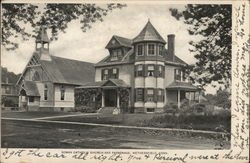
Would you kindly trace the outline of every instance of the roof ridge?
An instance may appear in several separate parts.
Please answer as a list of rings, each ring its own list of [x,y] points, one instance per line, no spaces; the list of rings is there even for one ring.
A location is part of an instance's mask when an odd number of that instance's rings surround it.
[[[54,58],[58,58],[72,61],[82,62],[86,63],[95,64],[93,62],[81,61],[82,60],[72,59],[67,58],[56,56],[51,55],[53,56],[50,57]]]

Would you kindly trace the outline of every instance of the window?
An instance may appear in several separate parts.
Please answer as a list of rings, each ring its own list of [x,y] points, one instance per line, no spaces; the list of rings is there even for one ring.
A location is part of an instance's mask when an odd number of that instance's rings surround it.
[[[61,86],[60,93],[61,91],[61,100],[65,100],[65,90],[64,86]]]
[[[137,76],[141,76],[142,78],[143,74],[143,65],[138,65],[137,68]]]
[[[47,84],[44,84],[44,100],[48,100],[48,88]]]
[[[153,112],[154,112],[155,108],[147,108],[147,112],[150,112],[148,113]]]
[[[154,89],[147,89],[147,101],[154,101]]]
[[[163,45],[159,45],[159,56],[163,56],[163,52],[164,46]]]
[[[102,73],[103,77],[102,76],[103,80],[108,80],[108,69],[104,69],[103,71],[103,75]]]
[[[11,90],[9,86],[6,86],[5,92],[6,94],[10,94],[11,92]]]
[[[177,81],[181,81],[181,70],[179,69],[175,69],[175,80]]]
[[[155,55],[155,45],[153,44],[148,44],[148,55]]]
[[[164,73],[163,68],[165,67],[160,65],[158,68],[159,73],[158,71],[159,75],[159,77],[163,77],[164,76],[163,73]]]
[[[138,47],[137,50],[137,54],[138,56],[142,56],[143,54],[143,45],[142,44],[137,46]]]
[[[118,69],[117,68],[113,68],[112,71],[111,78],[116,79],[118,78]]]
[[[144,97],[143,99],[144,96],[144,92],[143,94],[144,89],[142,88],[137,88],[136,91],[136,101],[143,101]]]
[[[29,98],[29,102],[32,102],[33,104],[34,100],[34,96],[30,96]]]
[[[114,61],[118,60],[118,54],[117,50],[113,50],[111,55],[111,59],[109,60]]]
[[[158,97],[157,101],[162,102],[164,101],[164,90],[162,89],[158,89]]]
[[[154,65],[148,65],[148,76],[154,76]]]

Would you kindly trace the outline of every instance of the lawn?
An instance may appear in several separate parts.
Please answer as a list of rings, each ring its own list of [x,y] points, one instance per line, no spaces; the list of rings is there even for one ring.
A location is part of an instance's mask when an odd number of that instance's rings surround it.
[[[62,124],[53,123],[33,122],[22,121],[2,120],[2,137],[1,141],[3,148],[69,148],[82,148],[105,149],[213,149],[217,142],[216,140],[199,137],[189,138],[191,137],[178,137],[166,134],[162,135],[154,135],[147,133],[143,130],[120,128],[103,127],[95,126],[82,125]]]
[[[52,116],[70,115],[78,114],[80,113],[64,112],[38,112],[36,111],[32,112],[28,111],[30,112],[3,112],[1,113],[1,117],[12,118],[28,119],[31,118],[38,118]]]

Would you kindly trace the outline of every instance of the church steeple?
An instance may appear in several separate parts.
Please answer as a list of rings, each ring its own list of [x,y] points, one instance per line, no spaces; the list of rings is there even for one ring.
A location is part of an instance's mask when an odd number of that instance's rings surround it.
[[[50,42],[47,34],[45,26],[41,26],[39,33],[36,38],[36,50],[39,48],[45,49],[49,50],[49,42]]]
[[[51,61],[51,57],[49,51],[49,42],[50,42],[47,34],[45,26],[41,26],[40,30],[36,38],[36,52],[37,52],[40,59],[41,60]]]

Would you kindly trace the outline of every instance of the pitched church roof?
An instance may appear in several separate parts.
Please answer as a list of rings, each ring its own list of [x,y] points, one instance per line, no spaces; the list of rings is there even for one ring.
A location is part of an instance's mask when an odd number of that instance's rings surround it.
[[[166,43],[164,39],[162,37],[154,27],[151,23],[152,22],[148,21],[144,28],[142,30],[133,40],[134,43],[138,42],[147,41],[157,41],[161,42],[165,44]]]
[[[60,83],[76,85],[82,85],[89,82],[94,82],[95,72],[94,64],[92,63],[74,60],[59,57],[53,56],[51,56],[51,61],[41,60],[40,59],[41,64],[46,70],[52,82],[56,83]]]
[[[41,42],[45,43],[49,43],[49,39],[45,28],[46,27],[42,26],[36,38],[36,42],[39,43],[37,42],[41,43]]]

